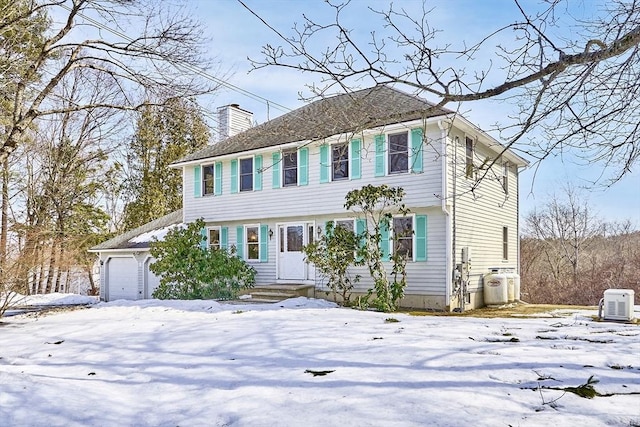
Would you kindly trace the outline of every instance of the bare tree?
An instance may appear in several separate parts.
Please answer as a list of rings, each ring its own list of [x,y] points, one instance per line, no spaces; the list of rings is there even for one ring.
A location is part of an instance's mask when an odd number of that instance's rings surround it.
[[[593,242],[595,237],[603,232],[603,223],[592,211],[587,201],[582,198],[577,190],[568,186],[565,190],[566,199],[562,202],[556,194],[542,208],[527,215],[525,219],[524,234],[537,238],[544,246],[543,251],[556,280],[561,280],[562,270],[562,265],[569,265],[571,273],[571,285],[575,288],[578,284],[579,278],[578,274],[584,250]]]
[[[363,40],[345,24],[353,5],[348,2],[326,2],[333,11],[333,19],[326,23],[305,15],[301,24],[294,26],[292,35],[285,35],[251,10],[242,0],[237,0],[277,34],[283,44],[263,46],[264,59],[252,61],[254,68],[278,66],[319,75],[322,82],[309,88],[318,97],[337,90],[348,91],[359,85],[395,83],[436,100],[436,107],[473,101],[493,98],[508,99],[517,106],[512,118],[497,125],[509,148],[520,148],[537,160],[569,150],[587,162],[600,162],[608,173],[608,184],[617,181],[636,165],[640,156],[640,84],[640,2],[636,0],[605,1],[591,7],[595,13],[586,20],[577,18],[568,23],[570,3],[564,0],[547,0],[542,9],[527,11],[519,0],[513,0],[513,8],[521,18],[500,28],[488,29],[485,37],[455,46],[446,38],[448,33],[433,27],[429,22],[432,10],[428,10],[425,2],[420,13],[391,5],[385,10],[369,9],[370,15],[359,17],[358,22],[370,23],[370,40]]]
[[[640,293],[640,234],[628,220],[618,223],[605,223],[594,214],[584,196],[570,186],[561,194],[554,195],[540,208],[526,215],[521,242],[522,290],[525,300],[535,303],[559,303],[593,305],[600,299],[604,290],[611,288],[628,288]]]
[[[2,52],[16,52],[6,57],[20,60],[0,61],[0,72],[12,78],[2,81],[2,94],[8,99],[9,117],[0,136],[0,162],[8,157],[22,141],[23,136],[36,119],[63,112],[78,111],[99,108],[134,110],[146,104],[144,94],[161,92],[163,96],[154,99],[164,99],[199,95],[214,90],[212,86],[198,77],[196,66],[206,66],[210,63],[203,57],[202,26],[186,15],[183,10],[167,3],[150,0],[14,0],[0,0],[0,40]],[[66,76],[73,72],[87,75],[86,84],[100,84],[117,92],[117,96],[97,103],[88,99],[79,99],[75,104],[62,107],[55,103],[56,91]],[[90,79],[100,75],[98,80]]]

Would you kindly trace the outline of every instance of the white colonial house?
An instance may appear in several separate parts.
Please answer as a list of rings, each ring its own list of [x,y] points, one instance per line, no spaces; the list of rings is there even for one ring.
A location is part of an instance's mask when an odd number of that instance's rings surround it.
[[[208,245],[224,248],[236,247],[238,255],[257,269],[257,286],[277,288],[283,284],[306,286],[319,297],[326,296],[326,284],[311,264],[305,262],[302,247],[320,236],[327,221],[334,221],[359,232],[365,225],[355,214],[344,209],[345,194],[368,184],[401,187],[406,191],[404,202],[411,212],[405,217],[395,218],[382,243],[386,256],[394,250],[394,230],[411,230],[401,244],[408,249],[408,285],[401,305],[407,307],[449,310],[482,306],[483,276],[493,267],[519,270],[518,207],[518,172],[528,163],[457,113],[436,107],[422,99],[383,85],[320,100],[223,140],[191,154],[173,164],[183,172],[183,210],[179,213],[93,248],[100,256],[102,263],[103,299],[112,299],[116,297],[145,298],[155,282],[148,271],[149,256],[143,247],[125,248],[138,235],[176,223],[205,219]],[[136,280],[123,295],[123,276],[113,281],[114,274],[108,266],[115,261],[130,270]],[[372,284],[364,267],[352,271],[363,276],[354,293],[364,293]],[[239,118],[246,120],[246,112],[235,107],[226,108],[228,124]]]

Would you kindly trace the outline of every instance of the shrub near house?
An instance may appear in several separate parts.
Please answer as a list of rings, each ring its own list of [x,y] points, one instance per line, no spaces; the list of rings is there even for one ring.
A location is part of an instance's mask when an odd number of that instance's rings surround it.
[[[237,297],[240,290],[252,287],[255,282],[255,269],[236,256],[235,251],[202,246],[203,238],[201,231],[205,225],[202,219],[198,219],[184,228],[175,228],[169,231],[163,241],[155,241],[150,244],[150,253],[157,260],[149,267],[153,272],[161,277],[160,284],[153,294],[153,298],[164,299],[232,299]]]

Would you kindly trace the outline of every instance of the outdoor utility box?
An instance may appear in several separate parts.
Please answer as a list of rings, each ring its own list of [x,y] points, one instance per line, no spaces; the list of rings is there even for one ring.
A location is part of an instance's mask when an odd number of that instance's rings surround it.
[[[609,289],[604,291],[604,314],[603,318],[607,320],[616,320],[629,321],[634,318],[634,290],[628,289]]]

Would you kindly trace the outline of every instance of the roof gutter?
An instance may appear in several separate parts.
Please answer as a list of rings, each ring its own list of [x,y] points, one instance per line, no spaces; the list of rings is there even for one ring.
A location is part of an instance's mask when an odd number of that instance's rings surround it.
[[[179,169],[188,166],[206,164],[214,161],[223,161],[223,160],[236,158],[239,156],[249,156],[256,154],[275,151],[273,149],[284,150],[306,146],[315,141],[307,140],[303,141],[299,141],[273,146],[254,149],[250,150],[218,155],[212,156],[181,162],[173,163],[169,165],[170,168]]]
[[[151,249],[148,247],[139,247],[137,248],[132,248],[110,249],[94,249],[92,248],[87,250],[87,252],[92,253],[118,253],[116,252],[125,253],[130,253],[134,254],[136,253],[149,251]]]
[[[431,117],[424,119],[418,119],[395,124],[379,126],[360,131],[348,132],[344,132],[326,137],[321,137],[313,139],[303,140],[258,148],[251,150],[202,157],[202,158],[184,161],[178,161],[169,165],[170,168],[179,169],[189,166],[194,166],[209,163],[214,161],[222,161],[235,158],[239,156],[248,156],[255,154],[284,150],[308,146],[319,141],[332,142],[341,140],[344,138],[351,139],[355,133],[366,135],[385,133],[405,129],[410,129],[416,126],[423,126],[423,125],[440,121],[442,116],[437,117]]]

